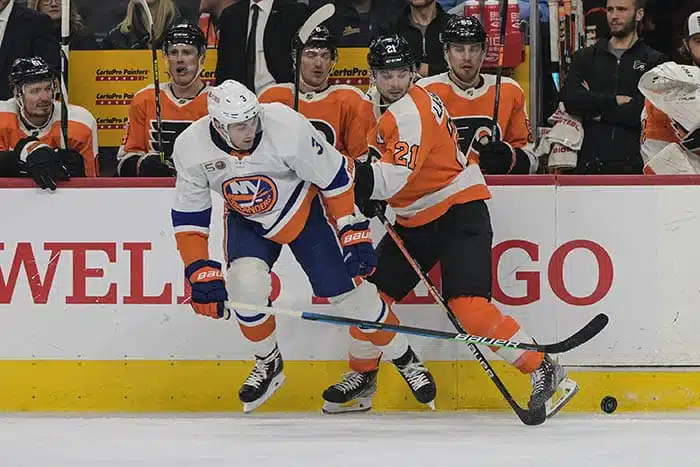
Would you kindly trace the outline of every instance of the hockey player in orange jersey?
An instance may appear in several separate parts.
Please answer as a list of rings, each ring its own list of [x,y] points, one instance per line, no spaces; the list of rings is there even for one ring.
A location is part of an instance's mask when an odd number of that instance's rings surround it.
[[[163,54],[166,59],[171,82],[161,84],[160,95],[163,149],[166,161],[162,162],[159,154],[156,108],[154,86],[150,85],[137,92],[132,101],[129,111],[129,118],[118,154],[118,175],[123,176],[174,176],[174,170],[170,161],[173,145],[176,137],[193,122],[207,114],[207,87],[200,77],[205,58],[206,40],[202,32],[197,26],[186,23],[172,25],[163,41]]]
[[[346,85],[329,85],[329,76],[338,58],[338,51],[333,37],[325,26],[319,26],[314,30],[304,46],[301,57],[300,72],[299,112],[310,120],[313,125],[343,154],[353,159],[366,156],[368,149],[366,135],[375,122],[371,103],[357,87]],[[292,107],[294,99],[294,83],[273,85],[262,92],[259,97],[260,102],[280,102]],[[294,49],[293,56],[298,55]]]
[[[370,137],[370,158],[378,157],[379,161],[357,164],[355,176],[355,202],[368,217],[376,213],[376,200],[386,200],[396,213],[396,229],[410,253],[424,270],[430,270],[438,261],[441,267],[443,294],[453,312],[467,331],[474,334],[526,342],[534,341],[512,317],[504,315],[491,301],[491,263],[492,230],[489,211],[485,201],[491,196],[476,160],[469,160],[459,149],[457,132],[444,105],[439,97],[412,83],[415,75],[415,60],[405,39],[397,35],[379,36],[370,44],[368,60],[378,94],[385,109]],[[392,239],[387,234],[377,246],[378,262],[376,272],[367,279],[376,285],[387,303],[399,302],[417,285],[419,278]],[[530,375],[532,386],[529,408],[543,407],[566,376],[564,368],[542,353],[501,348],[497,353],[523,373]],[[378,370],[368,366],[347,378],[357,387],[370,388]],[[356,390],[345,390],[342,381],[336,388],[352,399]]]
[[[686,22],[683,43],[683,50],[691,59],[693,65],[682,65],[670,62],[659,65],[645,73],[640,80],[638,87],[646,99],[642,115],[641,153],[644,163],[644,172],[648,174],[700,174],[700,102],[697,97],[700,93],[700,11],[690,14]]]
[[[56,181],[66,180],[72,177],[93,177],[97,176],[96,161],[98,153],[97,124],[93,116],[84,108],[68,104],[67,144],[62,148],[63,134],[61,115],[61,104],[54,99],[57,90],[56,77],[42,58],[18,58],[11,67],[10,81],[13,88],[14,98],[0,102],[0,177],[11,177],[28,176],[34,179],[39,187],[56,190]]]
[[[502,78],[498,119],[498,134],[492,139],[493,123],[493,113],[495,98],[495,76],[480,73],[481,66],[486,55],[487,39],[484,28],[476,17],[451,16],[442,35],[445,57],[449,67],[449,71],[419,80],[417,84],[438,95],[445,105],[457,128],[462,152],[469,157],[478,156],[480,166],[486,174],[522,174],[535,173],[538,167],[538,160],[532,151],[532,141],[523,90],[517,82],[507,77]]]

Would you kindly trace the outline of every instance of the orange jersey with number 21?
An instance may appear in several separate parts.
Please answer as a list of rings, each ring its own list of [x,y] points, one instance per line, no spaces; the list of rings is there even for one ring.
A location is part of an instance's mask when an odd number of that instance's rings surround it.
[[[379,119],[377,126],[370,134],[371,154],[375,152],[380,158],[379,163],[373,163],[374,187],[371,199],[386,199],[397,213],[397,222],[407,227],[414,227],[426,224],[440,217],[453,205],[491,197],[478,164],[468,160],[458,147],[458,134],[443,103],[437,95],[430,93],[420,86],[413,85],[403,97],[389,106]]]

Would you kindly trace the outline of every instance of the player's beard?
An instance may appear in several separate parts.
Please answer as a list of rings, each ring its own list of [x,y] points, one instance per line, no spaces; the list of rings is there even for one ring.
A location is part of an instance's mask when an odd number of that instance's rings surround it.
[[[453,79],[460,88],[466,88],[478,86],[479,81],[478,77],[485,57],[485,52],[483,52],[478,63],[468,64],[472,66],[466,67],[461,64],[455,67],[450,61],[448,56],[445,57],[448,62],[450,73],[454,79]]]
[[[40,128],[47,124],[51,117],[53,112],[53,102],[50,100],[43,100],[33,105],[29,112],[26,105],[20,105],[20,109],[23,119],[28,123],[37,128]]]
[[[412,80],[407,86],[403,87],[395,86],[397,87],[391,87],[383,92],[380,91],[380,95],[383,103],[390,104],[397,101],[403,97],[408,91],[411,85]]]
[[[613,25],[609,25],[611,32],[611,36],[620,39],[624,38],[629,36],[635,32],[637,27],[637,23],[634,15],[629,21],[624,24],[617,30],[613,30]]]
[[[688,51],[688,55],[689,55],[692,62],[695,66],[700,67],[700,48],[697,48],[694,54],[693,48],[689,47],[691,46],[686,46]]]

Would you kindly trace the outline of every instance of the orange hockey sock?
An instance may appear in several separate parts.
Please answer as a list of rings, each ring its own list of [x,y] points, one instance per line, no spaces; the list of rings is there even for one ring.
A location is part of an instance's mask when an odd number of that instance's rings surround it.
[[[496,306],[483,297],[459,297],[450,300],[448,304],[466,331],[472,334],[499,339],[527,342],[535,341],[521,329],[519,325],[511,316],[503,315]],[[542,353],[513,349],[491,348],[505,360],[517,367],[522,373],[530,373],[539,367],[544,357]]]
[[[252,326],[248,326],[240,320],[238,321],[241,331],[244,336],[252,345],[255,355],[261,356],[265,356],[274,350],[276,343],[276,338],[275,334],[276,324],[275,319],[273,315],[268,315],[263,321]]]

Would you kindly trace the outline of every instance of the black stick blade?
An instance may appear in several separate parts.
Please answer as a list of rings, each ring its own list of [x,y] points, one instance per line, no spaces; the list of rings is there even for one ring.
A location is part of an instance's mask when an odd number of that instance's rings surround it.
[[[563,353],[573,349],[585,343],[590,340],[603,330],[607,325],[609,321],[609,317],[602,313],[596,316],[577,332],[563,341],[551,344],[546,344],[542,346],[545,353]]]

